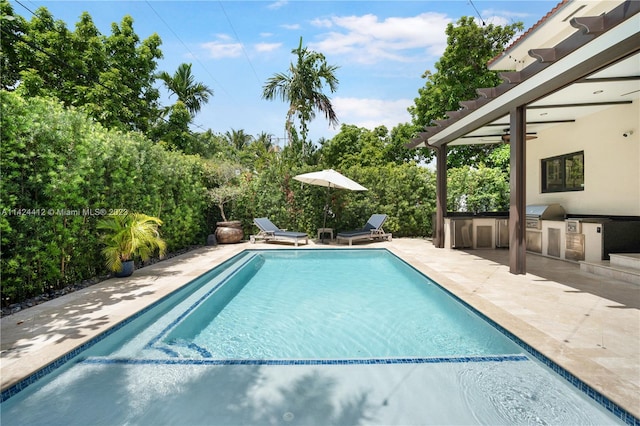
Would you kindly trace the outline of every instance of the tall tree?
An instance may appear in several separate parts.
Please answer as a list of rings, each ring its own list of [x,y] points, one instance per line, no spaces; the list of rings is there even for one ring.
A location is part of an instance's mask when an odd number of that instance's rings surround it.
[[[142,41],[133,28],[133,19],[129,16],[124,17],[120,25],[112,24],[112,34],[106,37],[99,33],[88,13],[83,13],[74,31],[70,31],[63,21],[54,19],[53,15],[44,7],[38,8],[30,22],[11,20],[6,26],[4,20],[5,11],[9,12],[3,2],[2,43],[2,62],[12,54],[14,63],[11,67],[3,68],[3,87],[14,86],[25,96],[54,96],[67,106],[82,106],[95,119],[105,126],[129,130],[146,131],[157,116],[159,92],[153,86],[155,79],[156,60],[163,56],[159,48],[161,41],[157,33]]]
[[[257,171],[261,171],[271,163],[276,160],[279,152],[279,146],[273,143],[273,135],[266,132],[260,132],[251,143],[248,148],[251,154],[249,167]]]
[[[71,51],[76,52],[70,59],[70,64],[73,69],[78,70],[75,77],[75,105],[85,105],[91,103],[92,93],[96,85],[100,80],[100,74],[106,69],[108,62],[108,54],[104,46],[104,39],[95,25],[89,13],[83,12],[72,36],[72,42]],[[92,107],[88,110],[96,109]]]
[[[429,126],[433,120],[446,119],[446,112],[460,109],[459,101],[477,98],[475,89],[485,87],[494,87],[500,83],[500,78],[496,72],[488,70],[487,62],[502,52],[507,44],[517,32],[523,30],[523,24],[519,22],[502,27],[493,25],[479,26],[472,17],[461,17],[454,26],[451,22],[447,27],[447,47],[443,55],[435,64],[435,72],[426,71],[422,77],[427,80],[424,87],[419,89],[419,97],[415,99],[415,105],[409,108],[414,124],[421,127]],[[484,162],[493,147],[485,145],[479,146],[463,146],[452,148],[448,157],[449,166],[453,167],[471,162]]]
[[[63,21],[54,19],[53,15],[44,7],[39,7],[27,25],[23,34],[15,38],[10,38],[10,42],[15,42],[15,50],[18,54],[18,70],[20,74],[18,88],[25,96],[55,96],[67,105],[71,105],[74,98],[72,89],[75,83],[75,74],[69,63],[73,54],[69,47],[72,43],[72,35]]]
[[[340,169],[351,167],[356,165],[371,166],[380,166],[392,163],[399,165],[412,161],[417,162],[424,162],[425,158],[422,150],[410,150],[405,147],[417,130],[415,125],[407,123],[397,124],[390,132],[385,126],[379,126],[372,130],[352,125],[342,125],[339,133],[330,140],[323,143],[320,151],[320,155],[324,167]]]
[[[277,149],[273,142],[273,135],[266,132],[260,132],[254,140],[254,144],[259,145],[263,151],[267,152],[271,152]]]
[[[243,129],[238,130],[232,129],[229,131],[225,132],[224,137],[229,144],[239,151],[243,150],[253,141],[253,136],[249,134],[245,133]]]
[[[171,93],[176,95],[181,102],[186,106],[192,117],[196,115],[201,109],[202,105],[208,103],[209,97],[215,92],[203,83],[196,82],[191,70],[193,64],[181,63],[173,76],[164,71],[157,74],[157,78],[163,81],[166,87]]]
[[[127,15],[122,20],[120,26],[112,22],[111,35],[105,39],[105,49],[109,53],[108,62],[108,68],[100,74],[100,85],[94,86],[96,94],[94,100],[94,105],[104,105],[105,121],[109,124],[109,117],[115,125],[122,123],[128,128],[145,132],[157,117],[159,92],[153,87],[157,65],[157,60],[163,57],[160,49],[161,41],[160,37],[155,33],[146,39],[141,41],[133,28],[133,19]]]
[[[387,160],[399,164],[411,161],[422,162],[426,162],[431,159],[432,152],[426,148],[420,149],[407,149],[405,146],[420,129],[411,123],[400,123],[391,130],[386,144],[384,150],[384,155]]]
[[[26,21],[20,16],[15,14],[9,2],[5,0],[0,0],[0,28],[1,32],[0,41],[0,89],[5,90],[13,90],[18,82],[20,77],[19,54],[17,50],[17,42],[23,36],[27,26]]]
[[[293,121],[298,119],[301,139],[304,145],[308,134],[308,123],[315,118],[316,111],[323,113],[332,126],[338,125],[338,119],[328,96],[323,93],[323,87],[327,85],[331,93],[335,92],[339,83],[335,73],[339,67],[327,64],[325,56],[321,53],[311,51],[302,46],[302,36],[299,46],[291,52],[298,57],[296,63],[291,63],[288,71],[284,73],[277,73],[267,80],[263,88],[263,98],[269,100],[278,98],[289,104],[285,125],[290,141],[297,139]]]
[[[186,107],[181,101],[177,101],[171,108],[171,112],[168,119],[159,120],[154,126],[150,128],[147,134],[151,139],[164,145],[172,150],[178,150],[186,154],[193,154],[200,153],[202,146],[198,145],[197,137],[190,132],[189,127],[191,120],[191,116]]]

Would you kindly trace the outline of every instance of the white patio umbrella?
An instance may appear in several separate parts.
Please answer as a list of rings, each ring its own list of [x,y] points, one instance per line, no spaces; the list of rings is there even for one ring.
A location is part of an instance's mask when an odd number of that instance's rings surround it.
[[[355,191],[365,191],[368,189],[332,169],[330,169],[302,174],[295,176],[294,179],[309,184],[327,187],[327,199],[325,204],[323,224],[324,229],[326,225],[326,218],[328,209],[330,192],[331,188],[345,189]],[[322,242],[324,242],[324,232],[323,235]]]

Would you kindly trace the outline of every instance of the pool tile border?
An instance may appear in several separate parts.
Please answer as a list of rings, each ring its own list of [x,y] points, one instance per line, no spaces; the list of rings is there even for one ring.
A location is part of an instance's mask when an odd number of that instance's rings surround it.
[[[201,359],[181,358],[158,359],[113,358],[93,357],[87,358],[80,363],[84,364],[106,364],[157,365],[215,365],[219,366],[238,365],[264,365],[271,366],[275,365],[282,366],[305,365],[380,365],[403,364],[429,364],[452,363],[503,362],[531,361],[524,355],[512,355],[480,356],[446,357],[413,357],[391,358],[365,358],[343,359],[277,359],[273,360],[267,359],[217,359],[205,358]]]

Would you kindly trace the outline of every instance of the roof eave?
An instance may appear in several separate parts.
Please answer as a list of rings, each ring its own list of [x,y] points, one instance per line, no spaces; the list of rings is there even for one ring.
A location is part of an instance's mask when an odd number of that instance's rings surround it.
[[[556,46],[559,59],[551,63],[535,62],[521,72],[525,77],[522,82],[464,116],[440,121],[438,127],[427,127],[423,133],[409,143],[406,147],[413,148],[430,146],[437,147],[447,144],[481,127],[510,113],[513,108],[528,104],[546,95],[562,88],[640,49],[640,2],[628,2],[608,13],[610,29],[601,34],[591,34],[577,23],[571,24],[581,29]],[[531,55],[541,54],[533,49]]]

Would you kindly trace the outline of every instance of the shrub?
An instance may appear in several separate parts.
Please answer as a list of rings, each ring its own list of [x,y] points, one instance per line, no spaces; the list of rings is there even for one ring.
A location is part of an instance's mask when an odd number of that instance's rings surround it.
[[[0,96],[2,107],[1,125],[3,141],[0,145],[0,165],[3,175],[0,184],[0,227],[2,242],[0,257],[0,272],[2,276],[2,298],[4,305],[104,273],[96,224],[104,214],[143,211],[164,219],[163,236],[170,252],[204,242],[210,226],[207,222],[208,208],[207,192],[203,179],[203,166],[200,158],[166,150],[137,133],[110,131],[91,120],[79,110],[63,108],[56,100],[36,97],[24,99],[13,93],[1,91]]]

